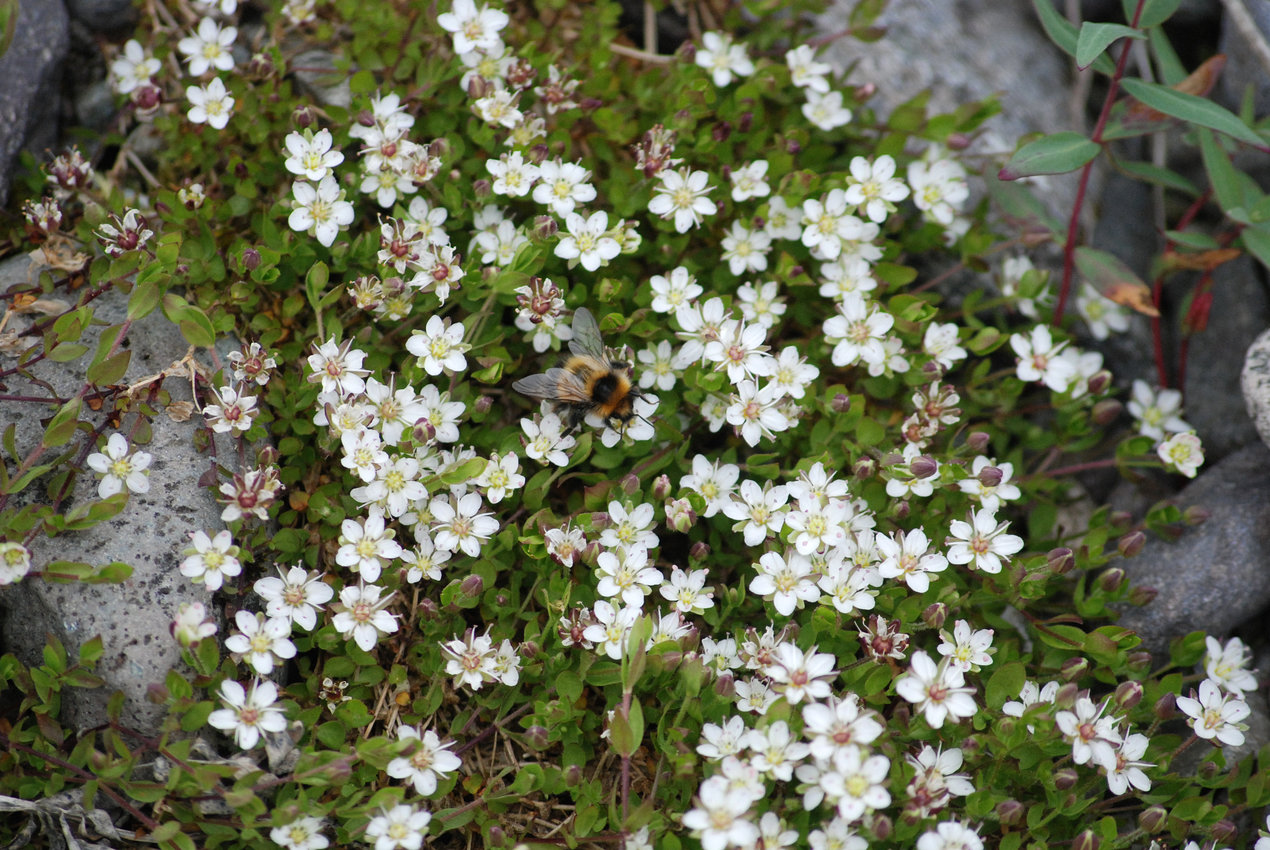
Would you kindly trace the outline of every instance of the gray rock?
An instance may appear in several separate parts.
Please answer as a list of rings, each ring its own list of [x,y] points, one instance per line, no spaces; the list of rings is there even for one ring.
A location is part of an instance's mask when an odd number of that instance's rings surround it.
[[[25,0],[17,5],[18,13],[15,37],[7,50],[0,57],[0,131],[0,206],[7,202],[13,166],[19,151],[24,148],[40,151],[54,146],[57,136],[58,98],[62,64],[66,57],[69,44],[68,19],[62,0]]]
[[[1270,112],[1270,72],[1258,58],[1253,46],[1229,13],[1223,19],[1218,51],[1226,55],[1227,64],[1219,82],[1217,93],[1225,106],[1238,110],[1243,101],[1246,89],[1250,86],[1254,92],[1254,111],[1259,118]],[[1263,42],[1270,40],[1270,4],[1263,2],[1247,2],[1243,4],[1252,28],[1258,31]]]
[[[1262,331],[1270,325],[1270,302],[1260,266],[1245,255],[1216,268],[1213,277],[1213,303],[1206,331],[1191,338],[1187,363],[1185,416],[1202,440],[1209,463],[1257,440],[1257,433],[1244,402],[1239,382],[1243,354]]]
[[[1157,589],[1158,596],[1146,606],[1125,608],[1119,622],[1141,635],[1146,649],[1161,658],[1166,657],[1169,640],[1199,629],[1215,636],[1227,634],[1246,620],[1262,613],[1270,602],[1270,449],[1258,442],[1232,454],[1205,472],[1177,495],[1180,507],[1201,506],[1211,514],[1207,522],[1189,529],[1174,543],[1151,537],[1139,556],[1123,562],[1131,583]]]
[[[71,15],[74,19],[94,31],[111,34],[127,32],[136,26],[137,19],[136,10],[132,0],[66,0],[66,4]]]
[[[1247,412],[1263,442],[1270,447],[1270,330],[1266,330],[1258,336],[1247,350],[1240,378],[1240,382],[1243,399]]]
[[[1028,132],[1070,129],[1064,93],[1072,62],[1046,38],[1029,3],[1003,3],[998,0],[893,0],[877,22],[888,29],[886,37],[869,45],[847,37],[835,40],[824,52],[824,60],[840,71],[857,62],[847,81],[853,84],[877,83],[877,94],[870,104],[884,115],[926,89],[931,89],[930,113],[950,112],[969,102],[999,93],[1004,111],[986,123],[997,139],[986,138],[971,151],[1011,152],[1018,137]],[[1071,175],[1033,180],[1052,208],[1064,218],[1070,214],[1075,185]],[[825,34],[841,30],[854,0],[838,0],[818,21]]]
[[[352,105],[352,95],[348,75],[337,70],[336,63],[337,57],[328,51],[317,49],[313,49],[297,54],[291,62],[298,88],[323,106],[334,106],[347,109]]]
[[[211,610],[211,593],[182,576],[177,569],[192,532],[200,529],[213,534],[222,527],[219,505],[198,480],[212,461],[194,449],[193,434],[200,421],[197,413],[187,422],[175,422],[162,412],[152,422],[152,440],[141,448],[153,455],[149,493],[132,495],[121,514],[90,529],[49,538],[37,537],[31,546],[37,569],[57,559],[104,565],[118,560],[134,567],[131,578],[120,584],[52,583],[31,578],[1,592],[4,651],[15,652],[25,661],[38,663],[47,632],[59,638],[73,659],[82,645],[97,634],[102,636],[105,651],[96,669],[106,686],[95,690],[74,689],[63,693],[63,722],[81,728],[103,723],[107,699],[118,689],[126,695],[123,723],[152,733],[165,710],[146,701],[147,686],[160,682],[180,659],[180,650],[168,630],[178,602],[199,600]],[[133,383],[160,372],[185,355],[189,347],[178,330],[157,311],[133,324],[127,339],[134,354],[123,381]],[[10,403],[0,406],[0,429],[17,420],[19,454],[26,455],[43,431],[38,421],[48,410]],[[32,370],[62,398],[79,391],[89,355],[62,365],[43,360]],[[114,289],[94,302],[96,317],[114,325],[125,318],[127,297]],[[27,257],[0,264],[0,290],[27,279]],[[77,478],[70,504],[80,504],[96,497],[97,477],[87,470]],[[168,378],[163,385],[174,401],[190,400],[189,378]],[[92,347],[102,326],[94,326],[84,336]],[[231,457],[227,442],[218,449],[220,458]],[[44,497],[38,481],[29,497]],[[11,381],[11,392],[21,386]]]

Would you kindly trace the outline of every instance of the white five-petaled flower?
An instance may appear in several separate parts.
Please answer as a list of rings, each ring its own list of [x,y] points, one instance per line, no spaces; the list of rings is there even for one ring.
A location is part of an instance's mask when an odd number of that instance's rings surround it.
[[[206,606],[200,602],[183,602],[178,607],[177,614],[171,626],[172,634],[182,646],[189,647],[216,633],[218,629],[217,624],[208,617]],[[4,566],[4,544],[0,544],[0,567]],[[0,585],[9,583],[0,578]]]
[[[813,646],[805,653],[792,643],[782,643],[776,649],[773,660],[765,672],[773,682],[774,690],[783,695],[790,704],[797,704],[803,700],[822,700],[828,697],[831,691],[831,683],[838,675],[833,654],[816,652],[817,647]]]
[[[1106,777],[1109,789],[1114,794],[1125,794],[1131,785],[1140,791],[1150,791],[1151,781],[1142,768],[1155,766],[1139,760],[1144,756],[1149,745],[1149,739],[1145,735],[1134,733],[1126,735],[1114,754],[1115,758],[1115,767],[1106,769]]]
[[[366,826],[365,835],[368,840],[373,838],[374,850],[418,850],[422,845],[427,827],[431,819],[430,813],[406,804],[401,804],[388,809],[383,809],[380,814],[372,818]]]
[[[701,783],[697,797],[697,806],[683,813],[682,824],[696,836],[705,850],[722,850],[729,847],[753,847],[760,837],[759,830],[747,817],[750,808],[754,802],[748,794],[738,793],[732,789],[727,778],[721,775],[710,777]]]
[[[1206,636],[1205,671],[1208,677],[1230,693],[1241,694],[1256,690],[1258,686],[1256,672],[1247,668],[1253,655],[1248,647],[1237,637],[1232,638],[1223,645],[1219,640],[1211,636]]]
[[[103,477],[98,486],[99,497],[106,498],[125,490],[130,493],[148,493],[150,484],[148,469],[152,459],[151,455],[143,451],[129,453],[127,439],[116,431],[110,435],[102,452],[90,454],[85,460],[85,464]]]
[[[878,566],[878,572],[884,578],[901,578],[915,593],[926,593],[930,584],[930,573],[942,572],[948,565],[948,559],[940,553],[929,551],[930,543],[922,528],[906,531],[898,531],[894,537],[877,531],[875,538],[876,547],[884,559]]]
[[[850,204],[856,205],[871,221],[881,224],[895,208],[894,204],[908,197],[910,188],[901,180],[896,178],[896,161],[889,155],[882,155],[872,162],[862,157],[854,157],[850,164],[851,181],[845,191],[845,199]]]
[[[316,186],[304,181],[295,181],[292,185],[295,205],[288,219],[289,228],[297,232],[304,232],[314,236],[323,246],[330,247],[340,229],[349,225],[354,219],[354,209],[352,204],[344,199],[344,193],[333,175],[327,175]]]
[[[672,313],[689,304],[702,294],[704,290],[697,282],[686,267],[679,266],[668,273],[668,276],[654,275],[650,278],[649,283],[654,295],[651,306],[654,311],[661,313]]]
[[[315,134],[310,128],[303,133],[291,132],[284,138],[284,145],[289,155],[284,162],[284,167],[291,173],[310,181],[319,181],[331,174],[333,168],[343,162],[345,156],[339,151],[333,149],[333,137],[328,129],[323,128]]]
[[[1187,432],[1173,435],[1157,447],[1157,454],[1165,464],[1187,477],[1194,478],[1200,465],[1205,461],[1200,438],[1192,432]]]
[[[312,343],[313,352],[306,360],[313,373],[306,379],[311,383],[321,383],[322,392],[341,395],[360,395],[366,387],[364,379],[370,372],[361,366],[367,353],[352,347],[352,339],[340,344],[333,337],[320,345]]]
[[[455,741],[442,741],[433,730],[420,731],[412,726],[400,725],[397,731],[398,743],[404,747],[403,754],[390,761],[386,768],[387,774],[392,778],[409,780],[420,795],[427,797],[437,792],[438,782],[459,768],[462,763],[460,758],[450,751]]]
[[[506,497],[508,491],[518,491],[525,483],[525,477],[519,473],[519,458],[513,451],[503,455],[494,452],[490,457],[483,471],[474,481],[474,485],[484,489],[486,497],[491,504],[496,504]]]
[[[1122,735],[1117,730],[1118,722],[1114,717],[1104,714],[1110,702],[1094,703],[1089,697],[1079,697],[1070,711],[1058,711],[1055,715],[1055,724],[1072,747],[1073,763],[1080,765],[1091,762],[1111,771],[1116,767],[1115,750],[1122,741]]]
[[[1136,421],[1139,433],[1158,441],[1164,440],[1166,433],[1176,433],[1192,431],[1193,427],[1181,417],[1182,409],[1182,396],[1180,390],[1163,388],[1155,392],[1144,380],[1135,379],[1132,386],[1131,397],[1126,406],[1129,413]]]
[[[977,672],[981,667],[992,663],[991,653],[994,630],[990,629],[974,630],[968,621],[959,619],[955,623],[953,631],[950,635],[946,629],[940,632],[942,640],[937,649],[940,655],[946,657],[950,665],[964,672]]]
[[[775,434],[790,429],[790,420],[781,409],[782,395],[776,383],[770,381],[761,387],[753,380],[745,379],[736,384],[729,404],[725,412],[725,421],[734,426],[741,437],[748,445],[755,446],[764,438],[772,439]]]
[[[501,45],[499,34],[511,20],[505,12],[485,6],[477,7],[473,0],[454,0],[451,11],[437,16],[437,24],[452,35],[453,47],[456,54],[465,54],[477,51],[484,53],[496,53]]]
[[[754,72],[754,66],[742,45],[734,44],[731,34],[711,31],[703,34],[701,46],[696,49],[695,62],[698,66],[710,71],[714,84],[719,87],[727,86],[732,80],[734,76],[747,76]]]
[[[816,61],[814,49],[809,45],[804,44],[786,51],[785,57],[790,73],[791,81],[795,86],[823,94],[829,91],[829,84],[825,76],[833,70],[829,64]]]
[[[381,598],[383,588],[373,584],[358,584],[344,587],[340,592],[340,601],[331,607],[337,612],[332,620],[333,627],[347,640],[353,640],[362,651],[370,652],[382,635],[393,634],[399,627],[395,615],[385,610],[395,594]]]
[[[511,197],[521,197],[529,192],[539,175],[539,169],[537,165],[525,161],[520,151],[503,154],[500,158],[486,160],[486,167],[493,179],[491,188],[494,193]]]
[[[779,614],[788,617],[804,603],[814,603],[819,600],[820,590],[815,581],[810,560],[794,551],[784,557],[776,552],[765,552],[754,566],[758,574],[750,581],[749,590],[772,602]]]
[[[190,74],[197,78],[211,68],[221,71],[233,70],[234,64],[231,48],[237,36],[237,28],[230,26],[222,27],[212,18],[206,17],[200,20],[195,34],[181,39],[177,45],[178,51],[186,56]]]
[[[1065,392],[1075,377],[1075,368],[1068,360],[1058,356],[1066,345],[1066,341],[1055,344],[1047,326],[1038,324],[1029,335],[1018,333],[1011,335],[1009,344],[1019,358],[1017,366],[1018,379],[1028,382],[1039,381],[1055,392]]]
[[[598,600],[593,607],[594,621],[584,629],[583,634],[586,640],[593,642],[596,646],[596,650],[614,660],[620,660],[625,651],[628,635],[641,614],[641,610],[637,607],[628,606],[619,609],[605,600]]]
[[[532,198],[538,204],[549,206],[556,215],[566,216],[574,211],[575,206],[593,201],[596,196],[596,189],[588,182],[592,174],[578,163],[566,162],[557,159],[545,161],[539,166],[538,181],[533,188]]]
[[[137,40],[131,39],[125,43],[123,51],[110,65],[111,79],[116,91],[122,94],[128,94],[138,87],[147,83],[161,70],[160,61],[147,52]]]
[[[1247,726],[1240,722],[1252,712],[1240,694],[1224,694],[1217,683],[1210,679],[1204,679],[1200,684],[1198,696],[1177,697],[1176,702],[1179,709],[1186,715],[1196,737],[1238,747],[1244,743]]]
[[[917,841],[917,850],[983,850],[983,841],[972,827],[957,821],[945,821],[937,824],[935,828],[922,834]]]
[[[302,816],[286,825],[273,828],[270,833],[271,840],[286,850],[323,850],[329,846],[329,840],[320,832],[326,824],[322,819],[310,816]]]
[[[677,170],[666,169],[659,174],[660,183],[648,206],[649,212],[664,219],[673,217],[676,232],[683,233],[700,224],[703,216],[716,214],[717,210],[716,204],[705,196],[714,188],[708,184],[709,177],[705,171],[691,171],[685,167]]]
[[[225,640],[225,646],[231,652],[241,656],[256,673],[267,676],[273,672],[275,662],[292,658],[296,655],[296,646],[290,641],[291,623],[290,618],[268,617],[240,609],[234,617],[239,631]]]
[[[965,686],[963,673],[945,661],[937,665],[925,652],[920,650],[913,653],[909,670],[896,681],[896,693],[909,702],[913,703],[918,711],[923,712],[928,725],[940,729],[948,718],[957,723],[961,718],[973,716],[978,711],[973,697],[974,689]]]
[[[215,129],[223,129],[232,115],[235,99],[228,92],[221,78],[214,78],[205,87],[196,85],[187,87],[186,94],[191,106],[187,114],[188,121],[198,124],[205,123]]]
[[[407,350],[418,358],[417,362],[429,375],[438,376],[444,371],[459,372],[465,369],[467,364],[464,354],[471,346],[463,342],[465,327],[463,323],[444,320],[439,316],[434,315],[429,318],[423,331],[415,330],[406,343]]]
[[[599,578],[596,590],[601,596],[618,600],[625,606],[636,609],[641,609],[646,595],[664,584],[664,575],[653,566],[646,550],[642,548],[621,546],[615,551],[605,551],[600,553],[597,560],[597,574]]]
[[[947,560],[953,564],[969,564],[971,569],[993,574],[1000,573],[1005,562],[1023,548],[1024,542],[1019,536],[1005,533],[1010,523],[1006,522],[997,523],[994,512],[985,508],[973,513],[971,522],[953,520],[950,525],[951,536],[946,541],[949,545]]]
[[[229,530],[221,530],[213,537],[209,537],[202,529],[191,534],[192,546],[182,552],[187,555],[179,567],[181,574],[204,584],[210,592],[220,589],[225,578],[239,575],[242,570],[241,564],[237,557],[240,550],[232,541],[232,536]]]
[[[569,261],[578,261],[586,271],[594,271],[620,254],[621,247],[617,240],[608,232],[608,215],[603,211],[596,211],[587,218],[573,211],[566,215],[566,232],[561,237],[554,250],[555,255]]]
[[[744,275],[748,272],[761,272],[767,269],[767,255],[771,247],[771,237],[761,229],[751,230],[740,221],[734,221],[721,241],[721,247],[725,250],[721,258],[727,261],[731,273],[735,275]]]
[[[914,204],[928,220],[932,220],[945,227],[953,225],[958,212],[969,195],[965,169],[960,164],[950,159],[939,159],[934,161],[918,160],[910,163],[907,169],[907,179],[912,191]]]
[[[576,445],[576,439],[570,434],[564,434],[564,425],[558,416],[553,413],[544,416],[539,423],[524,417],[520,421],[526,443],[525,452],[528,457],[545,464],[550,464],[563,467],[568,465],[569,461],[567,450]]]
[[[236,681],[227,679],[221,683],[220,696],[224,708],[213,711],[208,715],[207,722],[216,729],[233,734],[238,748],[249,751],[258,743],[263,733],[275,733],[285,731],[287,723],[283,709],[275,705],[278,695],[277,686],[270,680],[254,680],[249,691]]]
[[[825,321],[822,327],[826,341],[834,346],[830,356],[834,366],[850,366],[862,361],[869,365],[883,364],[887,358],[887,351],[884,343],[894,323],[894,317],[856,291],[846,295],[838,304],[838,313]]]
[[[312,631],[317,626],[317,613],[334,597],[334,589],[323,581],[320,573],[306,571],[302,566],[291,566],[285,573],[278,567],[280,577],[264,577],[255,581],[254,590],[266,603],[266,613],[269,617],[285,618],[307,631]]]
[[[738,465],[716,461],[712,463],[706,456],[698,454],[692,459],[692,472],[680,479],[680,487],[694,491],[704,499],[706,504],[703,516],[710,517],[722,510],[732,499],[740,472]]]
[[[829,132],[850,122],[853,116],[852,110],[844,105],[842,92],[833,90],[823,94],[809,88],[806,94],[806,103],[800,108],[806,119],[822,131]]]
[[[212,430],[217,433],[244,432],[249,430],[260,411],[256,408],[257,396],[243,394],[242,387],[224,386],[211,391],[218,403],[205,405],[203,412]]]
[[[335,557],[336,563],[359,575],[364,581],[376,581],[382,570],[389,562],[402,554],[402,547],[394,540],[395,530],[386,527],[385,516],[379,509],[372,507],[367,516],[361,520],[349,518],[342,521],[339,539],[340,546]]]
[[[456,499],[432,499],[431,510],[435,521],[432,528],[434,543],[438,549],[453,552],[461,551],[472,557],[479,555],[482,543],[498,531],[499,521],[489,513],[481,513],[482,499],[478,493],[467,493]]]

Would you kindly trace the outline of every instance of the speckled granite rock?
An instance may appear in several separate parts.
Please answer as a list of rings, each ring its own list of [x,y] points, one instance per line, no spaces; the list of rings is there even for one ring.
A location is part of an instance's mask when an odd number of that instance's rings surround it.
[[[37,568],[57,559],[103,565],[119,560],[135,568],[130,579],[120,584],[56,584],[30,578],[1,592],[3,651],[17,653],[25,662],[38,662],[48,633],[57,636],[74,659],[79,647],[96,635],[102,635],[105,651],[96,670],[107,682],[98,690],[73,689],[63,694],[63,722],[81,728],[104,722],[106,701],[116,689],[125,693],[124,723],[152,732],[163,711],[145,700],[148,685],[161,682],[181,657],[168,629],[179,601],[199,601],[211,607],[211,594],[179,574],[180,554],[195,529],[213,532],[223,527],[215,499],[198,481],[211,462],[192,445],[198,416],[181,423],[161,414],[152,422],[153,439],[142,448],[153,455],[148,494],[134,494],[121,514],[88,530],[35,540],[32,549]],[[157,311],[134,324],[127,338],[134,354],[124,381],[133,382],[165,369],[185,355],[189,347],[178,330]],[[34,446],[43,430],[38,421],[48,410],[11,404],[0,405],[0,430],[16,420],[20,455]],[[88,357],[65,365],[43,361],[32,370],[62,398],[79,390]],[[113,290],[94,302],[96,317],[116,324],[125,317],[126,296]],[[27,259],[21,256],[0,265],[0,290],[27,278]],[[90,472],[78,477],[71,504],[96,497],[97,477]],[[189,379],[168,379],[163,385],[175,401],[191,399]],[[101,327],[94,327],[85,335],[92,346]]]
[[[1270,328],[1260,334],[1247,349],[1240,377],[1240,384],[1243,400],[1249,417],[1252,421],[1261,440],[1270,447]]]
[[[7,201],[13,168],[18,152],[24,148],[41,151],[54,145],[57,135],[58,111],[58,91],[64,62],[69,46],[68,16],[61,0],[22,0],[18,5],[17,28],[12,42],[7,51],[0,55],[0,135],[0,205]]]

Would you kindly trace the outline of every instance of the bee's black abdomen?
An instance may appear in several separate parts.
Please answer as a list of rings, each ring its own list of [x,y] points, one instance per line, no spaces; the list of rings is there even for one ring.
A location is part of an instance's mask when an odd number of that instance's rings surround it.
[[[600,406],[608,402],[619,385],[619,380],[618,376],[611,372],[603,375],[596,380],[592,386],[591,395],[594,402]]]

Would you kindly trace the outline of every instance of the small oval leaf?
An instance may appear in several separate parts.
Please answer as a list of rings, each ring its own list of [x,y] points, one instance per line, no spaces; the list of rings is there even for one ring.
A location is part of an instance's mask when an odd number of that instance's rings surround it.
[[[1076,170],[1091,161],[1101,150],[1100,146],[1079,133],[1065,131],[1046,136],[1025,145],[1016,152],[998,174],[999,179],[1008,181],[1030,176],[1067,173]]]

